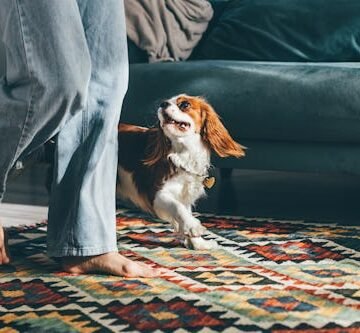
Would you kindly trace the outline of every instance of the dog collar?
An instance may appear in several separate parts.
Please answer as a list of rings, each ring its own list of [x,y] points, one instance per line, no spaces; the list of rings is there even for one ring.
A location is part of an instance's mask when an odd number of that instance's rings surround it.
[[[180,169],[185,172],[189,174],[197,177],[202,179],[202,185],[208,189],[211,189],[214,185],[216,181],[215,177],[211,176],[210,177],[208,173],[204,174],[201,174],[193,172],[189,170],[182,166],[176,166]]]

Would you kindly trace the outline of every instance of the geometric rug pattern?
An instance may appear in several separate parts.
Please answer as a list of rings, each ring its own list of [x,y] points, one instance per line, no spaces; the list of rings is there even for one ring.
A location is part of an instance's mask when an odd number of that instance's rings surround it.
[[[360,228],[309,222],[206,215],[198,216],[209,230],[205,238],[216,240],[220,246],[217,250],[205,251],[186,250],[173,233],[170,226],[162,221],[134,211],[120,211],[117,220],[117,232],[119,251],[125,256],[164,269],[165,273],[159,278],[126,278],[97,275],[73,275],[62,272],[57,263],[46,257],[46,222],[30,227],[20,227],[9,230],[13,260],[12,264],[0,268],[0,333],[31,332],[160,332],[263,332],[286,333],[351,333],[360,332]]]

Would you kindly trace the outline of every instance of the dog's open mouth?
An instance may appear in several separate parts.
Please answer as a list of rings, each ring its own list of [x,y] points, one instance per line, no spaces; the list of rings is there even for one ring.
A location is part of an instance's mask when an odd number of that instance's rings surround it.
[[[175,125],[180,129],[182,130],[186,130],[186,129],[190,128],[191,124],[187,122],[179,121],[177,121],[169,116],[166,112],[163,112],[164,124],[168,124]]]

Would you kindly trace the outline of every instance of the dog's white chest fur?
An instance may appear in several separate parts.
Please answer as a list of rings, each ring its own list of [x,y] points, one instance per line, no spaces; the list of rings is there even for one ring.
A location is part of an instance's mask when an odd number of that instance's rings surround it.
[[[170,194],[174,198],[181,202],[186,206],[191,207],[201,196],[205,195],[205,193],[202,181],[197,177],[189,174],[183,171],[179,171],[175,176],[165,182],[160,192],[166,192]]]
[[[207,176],[210,160],[209,152],[204,147],[200,139],[194,140],[190,143],[186,142],[181,142],[181,144],[173,144],[173,151],[168,155],[168,159],[172,162],[177,169],[177,174],[165,183],[163,189],[172,193],[182,203],[187,206],[194,205],[195,201],[205,194],[203,183],[204,178]]]
[[[205,194],[203,180],[207,173],[210,161],[210,156],[208,151],[200,140],[196,141],[193,138],[191,146],[188,142],[173,143],[171,152],[167,157],[173,164],[177,170],[176,174],[164,182],[163,187],[156,193],[154,203],[154,210],[159,217],[170,222],[176,230],[183,234],[201,234],[202,227],[200,221],[193,217],[192,212],[192,207],[199,198]]]

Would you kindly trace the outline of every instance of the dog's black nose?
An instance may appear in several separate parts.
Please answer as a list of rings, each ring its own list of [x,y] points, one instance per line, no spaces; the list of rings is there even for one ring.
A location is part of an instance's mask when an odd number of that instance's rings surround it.
[[[170,103],[166,101],[164,101],[160,104],[160,108],[165,109],[170,106]]]

